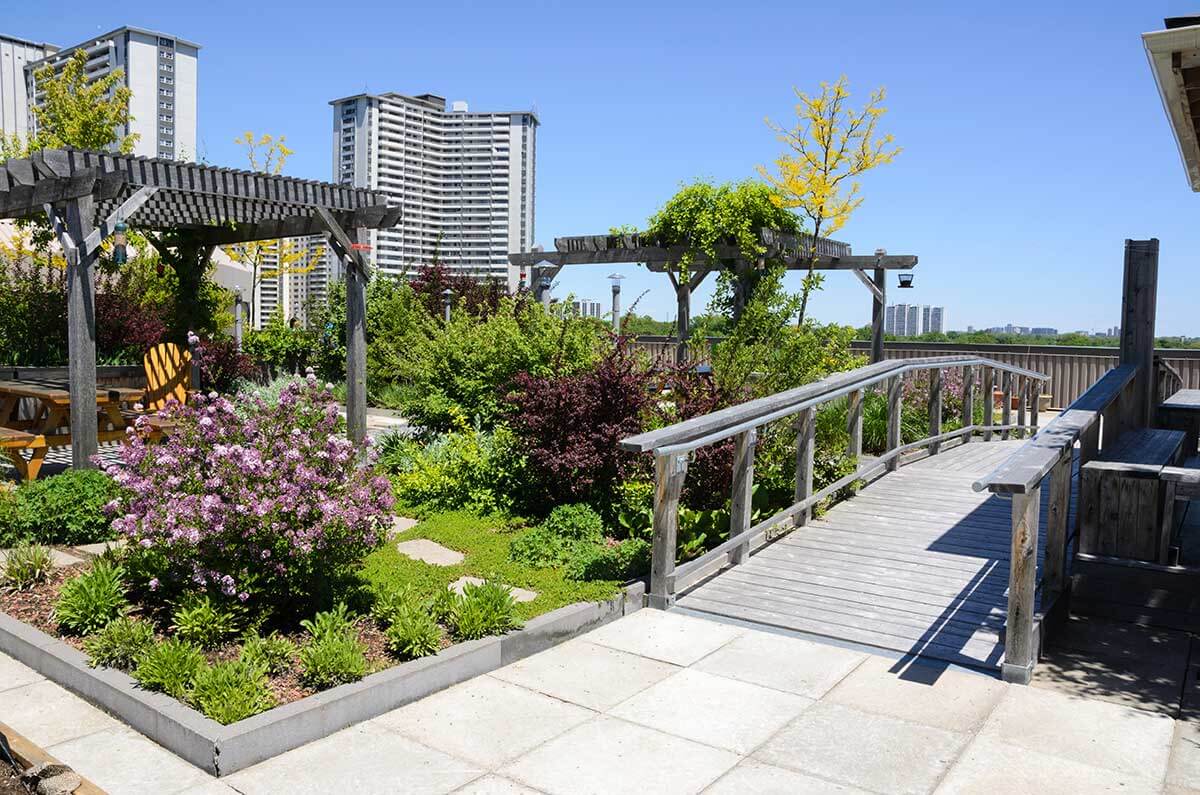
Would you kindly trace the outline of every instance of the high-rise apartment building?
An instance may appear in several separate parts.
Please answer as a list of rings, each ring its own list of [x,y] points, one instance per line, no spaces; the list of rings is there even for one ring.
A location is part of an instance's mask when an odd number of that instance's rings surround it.
[[[9,136],[15,134],[24,137],[28,131],[30,117],[25,66],[39,61],[59,50],[53,45],[22,40],[0,34],[0,135]]]
[[[911,304],[895,304],[885,307],[884,333],[900,337],[912,337],[928,332],[943,332],[945,325],[945,312],[944,307]]]
[[[576,316],[585,317],[601,318],[603,315],[603,308],[600,302],[592,299],[583,298],[581,299],[571,299],[572,310]]]
[[[87,73],[90,79],[99,79],[118,69],[123,70],[124,84],[131,90],[129,123],[118,132],[122,135],[134,134],[138,137],[133,149],[135,155],[173,159],[196,159],[197,71],[199,45],[166,34],[133,27],[124,27],[62,49],[50,45],[34,45],[0,37],[0,128],[3,132],[24,134],[34,129],[36,120],[29,108],[45,96],[38,85],[37,72],[48,66],[58,72],[76,51],[82,49],[87,53]],[[23,91],[9,86],[10,79],[16,80],[18,60]]]
[[[447,105],[445,98],[430,94],[414,96],[388,93],[359,95],[333,100],[333,181],[384,192],[403,210],[400,223],[392,229],[370,231],[372,264],[396,276],[438,259],[452,269],[475,276],[501,278],[513,289],[517,278],[509,272],[507,254],[531,250],[534,237],[537,114],[533,111],[471,111],[465,101]]]

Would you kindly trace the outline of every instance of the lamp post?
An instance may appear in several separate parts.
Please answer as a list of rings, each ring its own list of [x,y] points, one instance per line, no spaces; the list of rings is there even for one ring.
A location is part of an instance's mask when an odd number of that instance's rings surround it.
[[[443,313],[445,322],[449,324],[451,317],[451,305],[453,292],[450,288],[446,288],[442,293]]]
[[[537,297],[544,307],[549,308],[550,302],[550,292],[552,284],[551,277],[542,275],[538,278],[537,285]]]
[[[234,336],[237,349],[240,351],[242,346],[243,330],[243,309],[242,290],[240,286],[235,288],[234,293],[235,298],[234,309]]]
[[[610,280],[612,293],[612,324],[614,334],[620,334],[620,304],[621,282],[624,276],[616,273],[612,273],[607,277]]]

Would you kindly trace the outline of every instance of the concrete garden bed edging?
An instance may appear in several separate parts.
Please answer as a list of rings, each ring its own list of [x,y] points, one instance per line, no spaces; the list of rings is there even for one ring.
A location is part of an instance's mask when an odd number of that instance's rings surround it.
[[[503,636],[459,643],[433,656],[402,663],[355,682],[326,690],[224,727],[168,695],[140,690],[129,675],[113,669],[88,667],[86,655],[67,644],[0,611],[0,650],[51,680],[115,716],[145,736],[194,765],[217,776],[226,775],[530,655],[642,608],[646,584],[636,581],[612,599],[602,602],[572,604],[529,620],[522,629]]]

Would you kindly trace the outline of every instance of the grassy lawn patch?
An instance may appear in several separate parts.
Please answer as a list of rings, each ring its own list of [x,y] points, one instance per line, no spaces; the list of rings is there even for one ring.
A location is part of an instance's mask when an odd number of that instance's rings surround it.
[[[614,581],[579,582],[567,579],[559,568],[537,568],[509,560],[509,544],[517,531],[509,528],[502,519],[483,517],[463,512],[447,512],[432,515],[364,559],[362,574],[372,589],[409,585],[425,596],[432,596],[465,574],[538,592],[538,599],[517,605],[519,616],[527,619],[573,603],[608,599],[617,594],[620,584]],[[413,539],[427,539],[464,554],[465,558],[461,565],[437,566],[411,559],[397,551],[396,543]]]

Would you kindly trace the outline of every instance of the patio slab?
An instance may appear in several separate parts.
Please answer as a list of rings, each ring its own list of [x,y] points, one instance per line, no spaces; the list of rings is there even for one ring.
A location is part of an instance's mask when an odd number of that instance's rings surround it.
[[[898,793],[928,793],[968,742],[968,736],[833,704],[822,702],[807,710],[763,746],[753,757],[761,761],[877,792]]]
[[[695,664],[693,669],[788,692],[814,699],[821,697],[866,659],[869,655],[794,638],[763,632],[753,632],[740,636]]]
[[[0,655],[0,691],[26,686],[44,680],[43,676],[27,666],[5,655]]]
[[[459,595],[463,595],[467,585],[482,585],[486,581],[480,578],[468,575],[461,577],[450,584],[448,587]],[[506,586],[513,598],[517,602],[530,602],[537,598],[537,592],[513,586]]]
[[[551,795],[599,795],[607,793],[644,792],[660,795],[686,795],[699,792],[738,762],[737,755],[610,717],[600,716],[541,746],[499,772]]]
[[[746,632],[742,629],[690,616],[650,609],[641,610],[619,622],[599,628],[584,636],[588,641],[642,656],[684,666],[692,665]]]
[[[1134,776],[1162,775],[1166,769],[1174,732],[1174,722],[1168,717],[1107,702],[1080,698],[1028,687],[1010,687],[982,729],[981,734],[1021,748]]]
[[[157,795],[176,791],[186,787],[203,785],[215,781],[212,777],[130,729],[122,726],[93,733],[51,746],[46,750],[65,764],[87,770],[88,779],[106,791],[126,795]]]
[[[399,552],[407,557],[437,566],[452,566],[462,563],[465,558],[463,553],[448,548],[428,539],[412,539],[398,543],[396,547]]]
[[[832,690],[825,700],[860,710],[907,720],[941,729],[963,732],[978,729],[1003,695],[1005,687],[1002,682],[989,677],[936,665],[906,664],[888,658],[874,657],[865,662]]]
[[[487,775],[470,783],[455,791],[455,795],[540,795],[537,791],[524,786],[511,780],[495,775]]]
[[[1200,790],[1200,724],[1195,717],[1176,721],[1174,737],[1167,777],[1167,783],[1177,786]]]
[[[743,754],[749,753],[814,702],[810,699],[691,669],[685,669],[637,694],[610,712],[614,716],[671,734]]]
[[[598,711],[609,709],[679,670],[677,666],[602,646],[580,639],[575,639],[497,670],[492,674],[495,678]]]
[[[865,795],[867,791],[817,778],[783,768],[747,759],[735,767],[705,791],[705,795],[743,795],[748,792],[757,795],[794,795],[799,792],[808,795]]]
[[[376,719],[375,723],[436,749],[488,768],[493,768],[584,722],[595,713],[485,675],[438,693]]]
[[[457,759],[390,731],[381,731],[377,723],[369,722],[339,732],[321,740],[298,748],[228,776],[223,781],[243,795],[273,795],[284,792],[294,795],[327,795],[331,793],[353,793],[357,795],[391,794],[397,792],[397,782],[403,781],[403,792],[448,793],[484,774],[484,770],[464,760]]]
[[[0,717],[36,744],[46,748],[65,741],[101,730],[121,728],[122,724],[55,684],[44,679],[24,686],[0,691]]]

